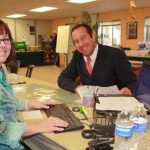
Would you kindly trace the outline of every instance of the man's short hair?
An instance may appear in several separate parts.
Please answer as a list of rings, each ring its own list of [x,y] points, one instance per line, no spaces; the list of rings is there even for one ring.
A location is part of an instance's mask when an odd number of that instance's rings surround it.
[[[71,31],[71,36],[72,34],[72,32],[81,27],[84,27],[89,35],[92,37],[92,33],[93,33],[92,29],[88,24],[82,23],[83,24],[78,24],[73,27]]]

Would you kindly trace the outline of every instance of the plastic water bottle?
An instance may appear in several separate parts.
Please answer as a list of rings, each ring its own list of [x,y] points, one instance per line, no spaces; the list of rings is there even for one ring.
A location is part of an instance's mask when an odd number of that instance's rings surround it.
[[[144,108],[144,104],[143,103],[139,103],[136,108],[132,111],[130,119],[134,122],[134,130],[132,131],[137,132],[146,132],[148,124],[148,119],[146,111]]]
[[[118,114],[115,124],[115,144],[123,144],[121,143],[126,141],[132,136],[133,132],[133,122],[130,120],[131,112],[128,108],[124,108],[124,110],[123,110]]]

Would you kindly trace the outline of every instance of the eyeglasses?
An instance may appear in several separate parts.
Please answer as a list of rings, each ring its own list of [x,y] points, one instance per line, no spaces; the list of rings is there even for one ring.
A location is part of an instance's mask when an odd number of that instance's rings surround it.
[[[2,41],[6,44],[7,44],[7,45],[12,43],[14,41],[11,39],[0,39],[0,45]]]

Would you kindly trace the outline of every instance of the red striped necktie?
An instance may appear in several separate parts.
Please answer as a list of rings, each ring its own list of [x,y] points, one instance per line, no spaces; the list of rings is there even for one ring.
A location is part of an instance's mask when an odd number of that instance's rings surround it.
[[[87,61],[86,66],[87,70],[91,76],[92,73],[92,71],[91,58],[89,57],[87,57]]]

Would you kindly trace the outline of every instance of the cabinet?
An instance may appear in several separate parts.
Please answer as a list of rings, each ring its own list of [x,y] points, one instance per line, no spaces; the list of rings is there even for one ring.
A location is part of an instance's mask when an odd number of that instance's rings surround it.
[[[38,65],[45,63],[44,62],[44,51],[43,50],[40,50],[36,51],[28,51],[20,52],[16,52],[16,60],[19,60],[21,64],[19,65],[23,66],[26,66],[31,64]]]

